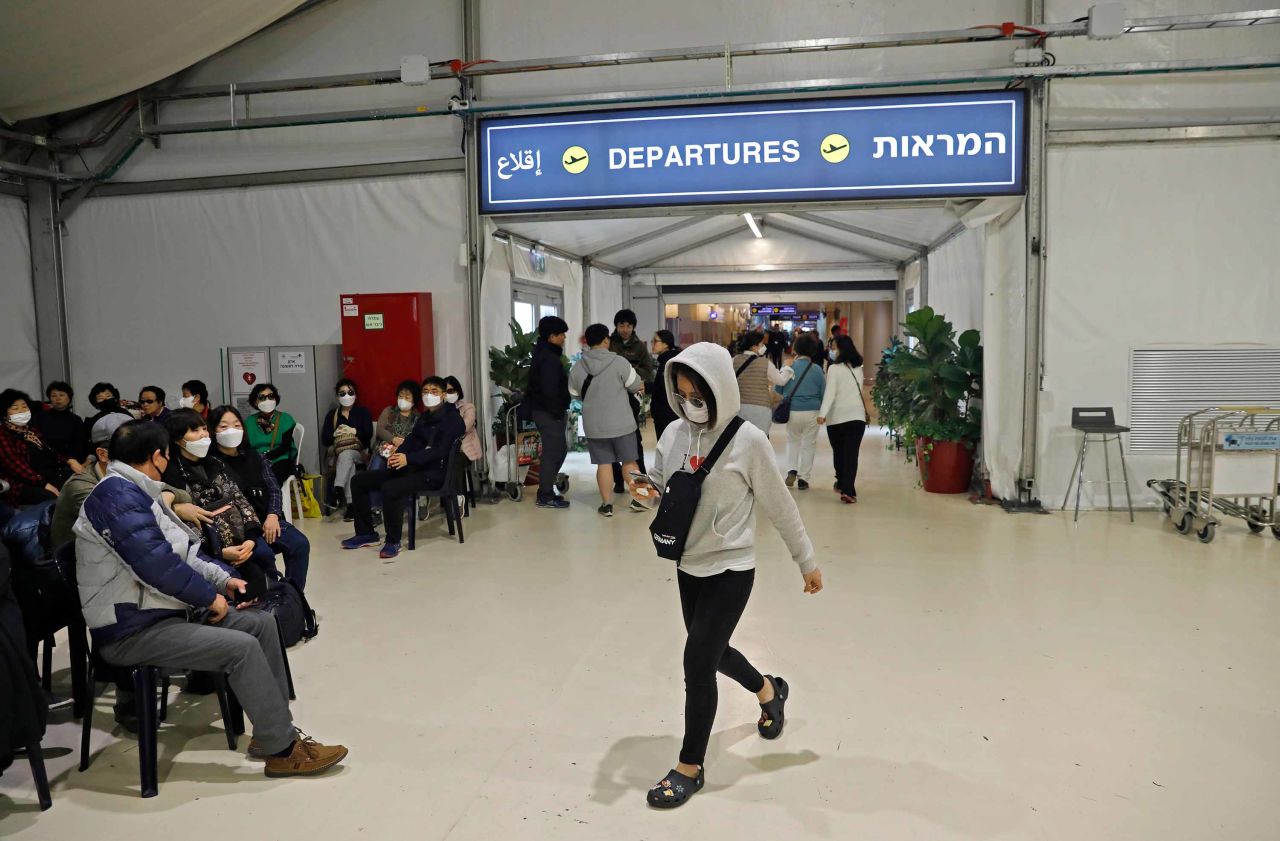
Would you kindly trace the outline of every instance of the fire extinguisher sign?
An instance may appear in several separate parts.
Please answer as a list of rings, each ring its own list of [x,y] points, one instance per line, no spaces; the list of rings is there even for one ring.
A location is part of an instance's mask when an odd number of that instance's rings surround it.
[[[353,297],[342,297],[342,313],[343,317],[359,317],[359,306],[354,301]]]
[[[366,313],[364,316],[364,328],[367,330],[384,330],[384,318],[382,313]]]

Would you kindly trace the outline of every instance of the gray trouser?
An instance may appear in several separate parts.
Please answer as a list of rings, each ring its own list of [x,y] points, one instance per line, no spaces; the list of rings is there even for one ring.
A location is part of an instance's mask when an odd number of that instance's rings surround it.
[[[253,725],[253,737],[264,751],[274,753],[287,749],[296,737],[288,703],[287,681],[274,615],[252,608],[238,611],[232,608],[218,625],[197,624],[176,617],[162,621],[100,650],[106,662],[120,666],[151,665],[168,668],[225,673],[234,692]]]
[[[334,488],[347,488],[351,478],[357,471],[357,467],[365,463],[364,453],[358,448],[350,448],[339,453],[336,460],[334,480]]]
[[[533,413],[533,420],[541,436],[542,444],[539,497],[548,498],[554,495],[557,477],[566,459],[568,450],[565,418],[556,418],[549,413],[535,409]]]

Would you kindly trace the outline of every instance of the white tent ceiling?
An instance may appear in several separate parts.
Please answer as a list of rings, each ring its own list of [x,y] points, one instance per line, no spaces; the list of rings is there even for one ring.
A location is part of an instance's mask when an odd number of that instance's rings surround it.
[[[92,4],[77,0],[0,0],[0,117],[8,122],[70,110],[102,101],[150,85],[228,47],[274,21],[301,4],[304,0],[221,0],[215,4],[199,0],[118,0]]]

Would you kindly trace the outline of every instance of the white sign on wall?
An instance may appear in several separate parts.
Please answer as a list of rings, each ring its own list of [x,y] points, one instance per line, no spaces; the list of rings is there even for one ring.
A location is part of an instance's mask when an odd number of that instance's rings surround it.
[[[252,351],[250,352],[235,352],[230,354],[231,384],[233,395],[248,394],[256,383],[269,381],[267,351]]]
[[[301,351],[277,351],[277,370],[281,373],[291,373],[306,374],[306,369],[305,352]]]

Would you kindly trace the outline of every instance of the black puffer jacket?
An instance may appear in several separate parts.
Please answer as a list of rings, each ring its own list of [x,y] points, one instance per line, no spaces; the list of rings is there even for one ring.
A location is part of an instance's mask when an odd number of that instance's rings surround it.
[[[570,403],[568,375],[563,362],[563,349],[540,338],[533,351],[528,386],[525,399],[532,409],[545,412],[558,419],[564,418]]]
[[[10,557],[0,543],[0,772],[11,764],[15,749],[39,743],[44,736],[47,714],[47,704],[31,658],[27,651],[22,615],[10,584]]]

